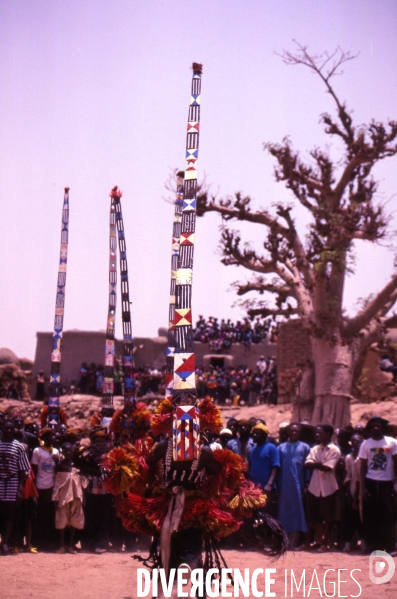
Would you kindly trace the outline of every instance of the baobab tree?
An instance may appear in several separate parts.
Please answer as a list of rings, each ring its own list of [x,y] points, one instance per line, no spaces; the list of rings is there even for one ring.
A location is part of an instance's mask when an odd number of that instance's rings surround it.
[[[341,66],[355,57],[338,48],[334,53],[314,56],[303,46],[298,43],[296,53],[284,52],[281,56],[287,65],[303,65],[315,73],[324,84],[336,107],[336,115],[322,114],[321,119],[326,135],[341,142],[342,154],[338,160],[332,160],[328,151],[316,148],[311,152],[309,161],[304,161],[287,138],[280,143],[266,143],[264,147],[275,159],[275,178],[289,189],[294,199],[307,209],[310,221],[307,237],[303,238],[299,235],[293,216],[293,206],[278,203],[273,212],[253,209],[250,197],[237,192],[232,198],[218,200],[205,193],[199,195],[198,215],[214,211],[222,216],[221,239],[222,262],[226,265],[238,265],[253,273],[248,283],[235,283],[238,296],[256,291],[255,298],[244,301],[249,315],[293,317],[299,317],[311,339],[315,383],[312,422],[331,422],[336,426],[342,426],[350,421],[350,402],[355,369],[371,344],[380,339],[393,320],[391,310],[397,298],[397,274],[393,274],[388,283],[363,305],[353,317],[347,317],[343,307],[343,290],[349,268],[349,257],[356,239],[374,243],[386,237],[388,219],[383,206],[377,201],[376,194],[378,185],[372,174],[374,164],[397,154],[397,121],[390,121],[385,124],[374,120],[367,124],[355,125],[350,111],[337,95],[332,78],[340,72]],[[230,221],[243,221],[264,225],[264,250],[259,252],[249,244],[244,243],[240,233],[229,228]],[[271,304],[265,300],[267,291],[273,295],[274,300]]]

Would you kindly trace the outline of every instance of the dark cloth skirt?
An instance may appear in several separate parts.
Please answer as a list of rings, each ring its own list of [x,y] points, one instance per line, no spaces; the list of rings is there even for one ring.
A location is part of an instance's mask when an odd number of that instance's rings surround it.
[[[338,522],[340,515],[337,502],[337,496],[338,491],[326,497],[318,497],[308,491],[306,501],[306,516],[308,524],[312,525],[317,523],[326,522]]]

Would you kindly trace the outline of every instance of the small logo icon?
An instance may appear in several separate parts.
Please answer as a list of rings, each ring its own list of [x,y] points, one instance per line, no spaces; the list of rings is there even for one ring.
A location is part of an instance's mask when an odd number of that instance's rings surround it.
[[[391,580],[395,572],[395,563],[393,559],[389,554],[385,552],[380,550],[376,550],[370,554],[369,567],[369,577],[372,583],[377,584],[382,584],[386,583]]]

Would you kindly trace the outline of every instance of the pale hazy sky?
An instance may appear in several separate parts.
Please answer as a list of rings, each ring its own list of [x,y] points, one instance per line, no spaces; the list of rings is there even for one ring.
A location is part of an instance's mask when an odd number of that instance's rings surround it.
[[[108,221],[110,189],[116,184],[124,191],[122,200],[130,278],[133,333],[137,336],[156,336],[158,327],[167,325],[173,206],[165,201],[164,184],[172,168],[184,168],[185,134],[193,61],[203,63],[202,92],[202,120],[198,169],[220,198],[239,190],[254,197],[256,206],[269,206],[277,200],[291,196],[273,179],[273,160],[262,151],[263,141],[280,141],[289,134],[295,147],[306,153],[314,146],[328,143],[319,125],[319,115],[334,108],[319,80],[302,67],[286,67],[275,53],[292,48],[294,37],[316,53],[340,47],[360,54],[334,84],[340,96],[353,109],[356,122],[397,118],[397,8],[395,0],[197,0],[193,3],[176,0],[3,0],[0,4],[0,56],[1,306],[0,346],[11,347],[19,356],[34,357],[37,331],[52,331],[53,325],[59,250],[63,188],[70,185],[70,236],[64,329],[104,330],[106,324],[108,289]],[[231,306],[235,298],[229,283],[246,277],[244,272],[222,266],[217,252],[219,219],[214,213],[197,220],[193,296],[193,320],[199,313],[236,319],[243,314]],[[350,309],[359,298],[382,286],[393,271],[393,252],[369,246],[358,251],[357,276],[350,278],[346,290],[346,305]],[[397,205],[396,157],[380,165],[375,171],[381,182],[379,196],[394,213]],[[260,226],[246,228],[246,239],[257,243],[264,238]],[[121,336],[121,319],[119,315],[117,335]]]

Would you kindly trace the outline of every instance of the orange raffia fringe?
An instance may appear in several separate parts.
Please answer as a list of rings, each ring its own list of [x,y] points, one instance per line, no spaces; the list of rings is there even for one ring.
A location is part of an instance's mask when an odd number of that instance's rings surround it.
[[[100,413],[97,412],[91,417],[90,422],[91,426],[96,427],[96,426],[100,426],[102,423],[102,421]]]
[[[211,432],[218,433],[222,428],[222,419],[220,410],[209,396],[207,396],[198,404],[198,409],[200,422],[200,426],[201,430],[209,429]]]
[[[241,485],[239,490],[227,503],[227,507],[237,518],[250,517],[253,511],[263,508],[265,506],[267,497],[259,486],[255,486],[252,481],[244,480]]]
[[[47,424],[47,420],[48,412],[49,410],[47,405],[42,408],[40,418],[41,428],[44,428]],[[59,413],[60,419],[62,424],[67,424],[67,417],[66,412],[63,408],[59,408]]]
[[[239,529],[241,525],[241,521],[237,520],[232,513],[220,509],[208,499],[196,499],[186,500],[184,509],[180,525],[180,528],[198,528],[217,538],[227,536]]]
[[[101,461],[101,466],[108,472],[107,476],[103,482],[103,486],[105,490],[115,495],[125,492],[132,487],[139,477],[138,456],[130,450],[128,446],[113,448]]]
[[[129,531],[153,535],[156,531],[160,531],[168,509],[169,502],[172,498],[172,494],[161,492],[160,495],[150,498],[145,498],[129,492],[127,498],[121,501],[118,506],[118,514],[122,519],[124,525]],[[190,528],[198,528],[209,534],[218,538],[229,535],[239,529],[242,521],[237,520],[234,515],[217,507],[210,499],[204,499],[200,497],[191,497],[187,495],[179,529]]]
[[[134,421],[136,429],[136,436],[139,438],[143,437],[147,432],[150,427],[151,419],[151,412],[143,401],[136,404],[136,409],[131,412],[131,419]],[[113,432],[120,433],[122,429],[122,422],[123,408],[114,413],[110,426],[110,430]]]
[[[152,431],[154,436],[156,437],[161,434],[166,433],[171,433],[172,429],[172,401],[170,398],[166,398],[161,401],[155,409],[153,413],[152,420]]]
[[[201,430],[209,429],[213,432],[219,432],[222,428],[222,423],[221,412],[210,397],[206,396],[198,405],[198,412]],[[169,398],[164,398],[154,410],[152,421],[152,430],[155,437],[161,434],[166,433],[171,434],[172,430],[172,400]]]
[[[128,490],[133,490],[138,493],[144,491],[148,479],[149,469],[146,462],[145,457],[150,451],[154,443],[153,439],[146,437],[137,441],[135,446],[131,444],[127,443],[120,447],[112,449],[101,461],[101,466],[107,471],[107,475],[103,485],[106,490],[114,495],[120,494]]]
[[[156,528],[149,523],[147,517],[149,507],[147,498],[142,497],[128,492],[128,497],[120,501],[117,507],[118,509],[117,514],[121,519],[124,526],[129,532],[139,532],[151,536],[156,532]]]

